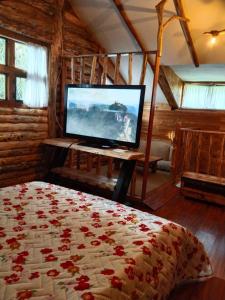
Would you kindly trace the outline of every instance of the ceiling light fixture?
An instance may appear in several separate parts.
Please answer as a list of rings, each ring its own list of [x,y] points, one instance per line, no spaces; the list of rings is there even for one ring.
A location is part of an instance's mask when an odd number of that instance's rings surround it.
[[[210,43],[209,45],[213,46],[217,43],[217,39],[220,34],[225,34],[225,29],[221,29],[223,30],[214,30],[203,32],[203,34],[207,34],[211,36],[209,43]]]
[[[218,36],[222,34],[225,34],[225,29],[221,30],[212,30],[208,32],[204,32],[203,34],[211,35],[211,39],[210,41],[211,45],[214,45],[217,41]]]
[[[212,30],[208,32],[204,32],[203,34],[209,34],[215,37],[221,34],[225,34],[225,29],[221,30]]]

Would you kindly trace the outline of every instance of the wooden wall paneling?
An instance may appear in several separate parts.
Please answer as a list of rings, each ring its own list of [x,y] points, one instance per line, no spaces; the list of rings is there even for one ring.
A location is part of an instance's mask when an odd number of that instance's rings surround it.
[[[212,150],[212,146],[213,138],[211,134],[210,133],[209,142],[209,147],[207,161],[207,174],[209,174],[210,170],[211,162]]]
[[[221,177],[224,176],[225,176],[225,174],[223,174],[222,169],[223,169],[224,161],[225,145],[225,135],[223,135],[222,140],[220,152],[220,156],[219,159],[220,163],[218,168],[218,172],[217,176]]]
[[[206,130],[219,131],[225,131],[225,112],[223,111],[196,110],[180,109],[175,111],[167,110],[157,110],[155,111],[153,135],[156,136],[167,139],[169,139],[169,134],[175,131],[178,122],[182,128],[189,128]],[[147,110],[147,107],[144,109],[144,114]]]
[[[200,158],[201,149],[202,143],[202,135],[200,132],[198,135],[198,149],[196,161],[196,168],[195,172],[199,173],[197,172],[199,172]],[[192,139],[190,137],[190,143]],[[190,161],[190,156],[189,159]]]
[[[44,8],[44,1],[39,1],[40,5],[42,6],[42,10],[34,4],[34,1],[30,1],[26,3],[23,1],[0,1],[0,27],[21,34],[21,32],[24,36],[34,38],[40,41],[51,43],[53,39],[54,24],[51,20],[55,18],[56,6],[56,0],[48,5],[48,11],[46,6]],[[47,14],[51,10],[51,17]]]
[[[99,175],[101,171],[101,157],[99,154],[96,158],[96,175]]]
[[[45,161],[42,159],[43,149],[40,145],[42,139],[48,137],[48,116],[49,114],[50,131],[53,136],[56,131],[55,121],[61,129],[63,122],[64,100],[64,83],[69,83],[71,74],[68,72],[71,67],[70,62],[63,63],[64,67],[61,75],[61,54],[66,55],[77,55],[78,53],[99,52],[99,46],[91,36],[86,27],[75,14],[68,1],[56,0],[58,1],[48,0],[33,1],[27,0],[19,1],[0,1],[0,34],[14,38],[25,42],[29,41],[50,47],[51,49],[49,64],[50,72],[50,111],[42,109],[12,108],[0,107],[0,157],[1,161],[0,170],[1,178],[0,185],[2,186],[29,179],[36,178],[34,173],[38,165],[43,166]],[[79,65],[77,61],[74,62],[74,81],[79,84]],[[91,66],[89,61],[89,65],[85,66],[84,78],[85,82],[89,82]],[[30,160],[33,155],[37,155],[38,160]],[[65,80],[60,87],[61,80],[60,76]],[[14,177],[17,170],[19,175]],[[56,122],[56,115],[60,122]],[[59,129],[56,134],[61,134]],[[111,66],[111,75],[113,70]],[[8,175],[2,175],[4,173]]]

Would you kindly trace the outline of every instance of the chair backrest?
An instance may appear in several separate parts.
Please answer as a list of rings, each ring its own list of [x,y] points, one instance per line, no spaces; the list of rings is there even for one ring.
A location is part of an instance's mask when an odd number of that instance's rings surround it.
[[[157,139],[152,139],[151,148],[151,154],[149,155],[158,156],[162,158],[162,159],[167,161],[171,160],[172,152],[172,145],[169,141],[165,140]],[[141,140],[140,143],[139,151],[144,152],[145,152],[146,145],[146,141],[145,140]]]

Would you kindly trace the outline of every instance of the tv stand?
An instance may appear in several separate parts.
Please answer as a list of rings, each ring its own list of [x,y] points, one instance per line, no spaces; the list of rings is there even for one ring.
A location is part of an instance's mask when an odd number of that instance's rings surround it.
[[[80,144],[77,140],[62,138],[54,138],[52,139],[46,139],[42,143],[51,147],[49,148],[55,151],[52,151],[52,159],[50,169],[50,175],[53,171],[54,174],[54,168],[58,168],[58,172],[64,165],[69,149],[72,149],[85,152],[109,157],[114,158],[121,159],[123,163],[120,169],[119,175],[113,192],[112,200],[123,203],[126,201],[126,196],[136,163],[137,159],[143,158],[143,153],[128,150],[124,151],[116,151],[116,149],[111,149],[97,148],[88,146],[84,146]]]
[[[103,144],[93,143],[85,141],[81,141],[83,142],[79,142],[78,145],[82,146],[95,148],[102,149],[111,149],[116,148],[119,146],[116,144],[112,144],[114,143],[108,144]]]

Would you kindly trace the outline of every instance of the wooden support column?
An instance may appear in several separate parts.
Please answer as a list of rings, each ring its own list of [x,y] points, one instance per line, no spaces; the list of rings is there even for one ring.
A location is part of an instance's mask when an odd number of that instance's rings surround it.
[[[143,175],[142,194],[142,200],[144,201],[146,196],[147,188],[148,177],[149,165],[149,161],[151,145],[153,126],[155,108],[156,98],[157,87],[159,78],[160,70],[160,62],[162,54],[163,38],[163,34],[165,29],[168,25],[169,23],[175,19],[179,19],[182,17],[178,16],[173,16],[170,18],[164,23],[163,22],[164,7],[168,0],[162,0],[156,7],[157,14],[159,27],[158,26],[157,43],[157,52],[155,60],[155,68],[153,84],[151,99],[151,105],[149,118],[146,147],[145,154],[144,171]]]
[[[133,55],[131,52],[129,55],[129,61],[128,65],[129,63],[128,68],[128,84],[131,85],[132,83],[132,67],[133,59]]]
[[[145,46],[138,34],[127,14],[121,1],[122,0],[113,0],[113,1],[125,23],[135,39],[137,43],[143,52],[147,52],[148,49]],[[171,90],[168,82],[164,74],[161,70],[161,67],[159,73],[159,78],[158,82],[168,102],[172,109],[176,109],[179,107],[178,106]],[[147,58],[148,63],[150,66],[153,72],[155,67],[154,63],[150,55],[148,55]]]
[[[81,85],[83,83],[84,71],[84,57],[81,57],[80,60],[80,79],[79,80]]]
[[[117,54],[115,66],[114,79],[114,84],[118,84],[119,72],[120,74],[119,70],[120,66],[121,54]]]
[[[97,56],[94,56],[92,60],[92,65],[90,79],[90,84],[94,84],[95,82],[96,67],[97,63]]]
[[[49,119],[49,137],[56,137],[56,109],[57,93],[57,89],[58,81],[60,76],[60,72],[62,65],[61,56],[62,58],[62,51],[63,29],[63,19],[62,17],[64,4],[64,0],[56,0],[57,6],[56,4],[57,9],[55,14],[54,23],[54,36],[50,51],[49,68],[49,103],[48,107]]]
[[[107,75],[108,71],[108,59],[107,55],[105,55],[103,61],[102,69],[101,82],[102,85],[106,84]]]
[[[198,66],[199,68],[199,59],[194,44],[190,31],[189,26],[187,22],[183,20],[180,20],[180,24],[189,49],[193,62],[197,68]],[[184,18],[185,18],[185,14],[182,2],[182,0],[173,0],[176,10],[178,15]]]
[[[144,84],[146,72],[147,66],[147,54],[144,54],[143,57],[142,69],[140,79],[139,84],[142,85]]]

